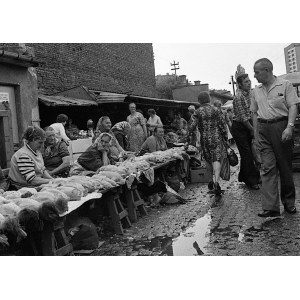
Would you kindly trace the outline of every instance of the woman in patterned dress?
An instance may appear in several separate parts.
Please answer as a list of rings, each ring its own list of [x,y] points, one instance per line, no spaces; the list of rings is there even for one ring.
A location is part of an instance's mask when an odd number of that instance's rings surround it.
[[[210,103],[210,95],[206,92],[201,92],[198,97],[198,99],[200,106],[191,117],[191,123],[189,127],[189,133],[193,132],[197,125],[200,132],[200,142],[203,153],[211,178],[208,187],[210,190],[214,189],[216,195],[221,195],[221,189],[219,183],[222,159],[227,156],[227,150],[226,146],[227,140],[227,129],[225,121],[221,111],[212,105]],[[212,177],[214,172],[214,178]]]
[[[128,116],[126,121],[131,125],[131,128],[128,135],[129,150],[133,152],[139,152],[144,141],[146,140],[147,136],[147,132],[145,120],[142,114],[136,111],[136,106],[133,102],[129,104],[129,109],[131,114]]]
[[[228,114],[226,110],[222,110],[222,102],[219,100],[215,100],[213,104],[216,107],[222,112],[224,118],[227,125],[228,139],[228,140],[232,139],[231,129],[232,127],[232,121],[230,119]]]

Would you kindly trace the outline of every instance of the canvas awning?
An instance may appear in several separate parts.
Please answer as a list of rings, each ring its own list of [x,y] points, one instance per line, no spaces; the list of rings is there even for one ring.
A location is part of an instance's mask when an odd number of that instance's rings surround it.
[[[96,106],[98,105],[96,101],[92,100],[79,99],[70,97],[61,96],[55,95],[57,96],[40,95],[42,94],[38,95],[38,99],[43,103],[48,106]]]
[[[120,103],[124,102],[124,101],[127,96],[126,94],[122,94],[107,92],[103,92],[101,91],[97,97],[96,100],[98,104],[107,103]]]

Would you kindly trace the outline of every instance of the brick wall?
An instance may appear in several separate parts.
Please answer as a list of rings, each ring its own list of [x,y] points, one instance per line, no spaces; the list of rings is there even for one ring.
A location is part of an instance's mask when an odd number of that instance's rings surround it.
[[[33,47],[36,59],[43,62],[37,69],[38,79],[38,86],[41,91],[47,94],[51,94],[82,85],[86,86],[90,89],[100,90],[119,93],[129,93],[135,95],[154,97],[156,96],[155,85],[155,74],[152,44],[148,43],[90,43],[79,44],[69,43],[38,43],[32,44],[26,43],[26,46]]]

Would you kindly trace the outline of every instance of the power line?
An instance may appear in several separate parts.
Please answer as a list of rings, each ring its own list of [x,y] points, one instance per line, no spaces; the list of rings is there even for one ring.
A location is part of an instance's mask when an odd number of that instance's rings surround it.
[[[175,68],[170,69],[173,70],[175,71],[175,77],[177,75],[176,72],[176,70],[180,69],[179,66],[179,62],[175,63],[175,59],[172,64],[171,62],[170,65],[174,67]],[[177,66],[179,67],[176,67]]]

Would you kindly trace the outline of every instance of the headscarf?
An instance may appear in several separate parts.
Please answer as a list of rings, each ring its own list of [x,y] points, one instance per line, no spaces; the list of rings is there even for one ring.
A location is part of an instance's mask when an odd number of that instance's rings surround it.
[[[118,131],[122,133],[123,135],[127,135],[130,129],[131,129],[131,125],[127,122],[126,121],[122,121],[122,122],[117,123],[110,129],[113,131]]]
[[[101,133],[98,138],[97,138],[93,144],[93,146],[97,148],[99,151],[99,148],[103,148],[102,143],[101,145],[101,140],[102,136],[109,136],[110,138],[109,147],[113,146],[112,145],[113,136],[111,134],[104,132],[105,133]]]
[[[110,118],[107,116],[102,116],[104,117],[100,117],[97,124],[94,135],[92,141],[95,142],[95,141],[99,136],[102,133],[106,132],[110,134],[111,135],[113,135],[112,130],[111,132],[111,128],[108,132],[104,127],[103,124],[104,119],[105,120]]]
[[[101,133],[106,132],[108,131],[104,128],[103,123],[103,121],[109,118],[110,117],[104,116],[100,118],[99,119],[96,127],[96,131]]]

